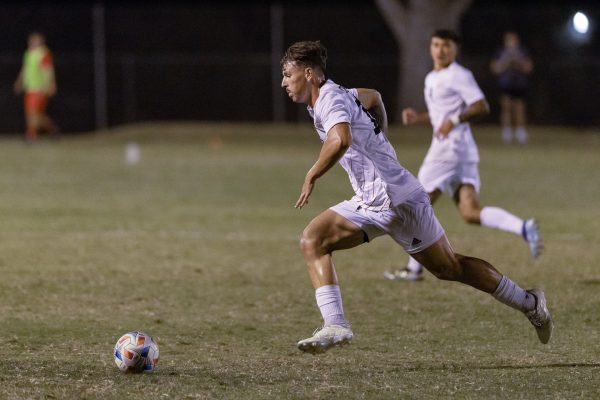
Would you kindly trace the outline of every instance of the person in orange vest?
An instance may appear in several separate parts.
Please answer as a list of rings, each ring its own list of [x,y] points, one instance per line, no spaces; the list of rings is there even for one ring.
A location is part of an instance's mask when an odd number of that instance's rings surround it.
[[[25,139],[29,142],[35,141],[42,130],[46,131],[50,136],[58,137],[58,127],[47,114],[46,110],[49,98],[55,95],[57,90],[52,53],[45,44],[45,36],[39,32],[31,32],[28,37],[28,47],[24,54],[22,67],[14,84],[14,90],[17,95],[24,94],[24,106],[26,126]]]

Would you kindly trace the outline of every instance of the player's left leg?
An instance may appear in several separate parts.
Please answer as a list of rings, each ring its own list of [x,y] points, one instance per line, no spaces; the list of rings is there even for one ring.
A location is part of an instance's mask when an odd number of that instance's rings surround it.
[[[499,100],[501,109],[500,117],[500,121],[502,133],[502,138],[503,142],[507,144],[511,143],[513,135],[512,116],[511,103],[510,98],[508,94],[505,93],[501,95]]]
[[[470,223],[501,230],[521,236],[527,241],[530,248],[531,253],[534,258],[540,255],[543,248],[539,232],[539,227],[535,219],[530,219],[524,220],[502,208],[490,206],[481,207],[479,201],[477,190],[473,184],[463,184],[458,189],[455,195],[455,201],[460,214],[464,220]]]
[[[51,137],[56,139],[59,135],[59,130],[57,126],[53,120],[49,116],[47,112],[47,107],[49,99],[45,94],[40,94],[38,98],[37,111],[39,115],[39,128],[43,130]]]
[[[332,251],[353,248],[365,242],[365,232],[358,226],[332,209],[328,209],[311,221],[304,231],[300,243],[300,248],[306,262],[311,281],[315,289],[316,300],[324,321],[323,327],[314,332],[312,337],[299,341],[297,345],[300,350],[314,354],[323,353],[332,347],[350,342],[354,336],[344,315],[341,293],[336,272],[332,259]]]
[[[50,137],[54,139],[58,139],[60,136],[60,132],[58,127],[51,117],[50,119],[49,114],[45,113],[42,116],[41,123],[41,127],[47,132]]]
[[[526,108],[525,99],[518,97],[514,97],[511,102],[511,105],[513,112],[515,124],[515,136],[517,140],[520,144],[525,144],[528,140],[528,134],[526,128]]]
[[[445,234],[437,242],[423,250],[411,255],[434,275],[440,279],[460,282],[471,286],[477,289],[490,294],[499,301],[513,308],[523,312],[535,327],[539,340],[543,343],[547,343],[550,339],[553,328],[552,318],[546,306],[545,294],[540,289],[524,290],[506,276],[502,275],[499,271],[486,261],[476,258],[454,253]]]
[[[480,207],[478,194],[473,184],[461,184],[456,191],[454,196],[454,200],[460,215],[467,222],[473,224],[481,224],[481,207]]]

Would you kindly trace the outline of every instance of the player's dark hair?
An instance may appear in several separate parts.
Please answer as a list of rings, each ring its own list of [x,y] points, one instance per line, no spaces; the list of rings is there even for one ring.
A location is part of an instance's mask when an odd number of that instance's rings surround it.
[[[449,29],[439,29],[435,31],[434,31],[430,38],[438,38],[447,40],[451,40],[457,44],[458,46],[460,43],[461,39],[459,35],[454,31]]]
[[[38,30],[34,30],[29,32],[28,37],[37,36],[38,36],[45,40],[45,35],[42,31]]]
[[[281,66],[288,62],[292,62],[304,67],[319,67],[324,73],[326,69],[327,53],[327,49],[322,45],[320,41],[301,41],[293,44],[286,50],[280,62]]]

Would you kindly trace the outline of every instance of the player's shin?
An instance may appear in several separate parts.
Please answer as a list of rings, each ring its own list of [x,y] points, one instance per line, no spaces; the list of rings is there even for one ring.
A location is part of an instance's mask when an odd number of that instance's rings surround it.
[[[322,315],[324,322],[324,326],[337,325],[347,327],[349,325],[345,318],[343,308],[341,293],[339,285],[325,285],[316,289],[315,293],[316,301]]]

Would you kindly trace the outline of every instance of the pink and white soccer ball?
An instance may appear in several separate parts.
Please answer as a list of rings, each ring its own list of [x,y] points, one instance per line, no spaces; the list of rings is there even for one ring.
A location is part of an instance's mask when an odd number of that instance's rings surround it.
[[[159,350],[158,346],[152,337],[142,332],[135,331],[127,333],[120,337],[115,346],[114,351],[114,360],[119,369],[128,373],[148,373],[153,372],[159,360]]]

